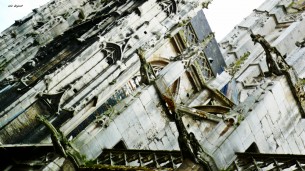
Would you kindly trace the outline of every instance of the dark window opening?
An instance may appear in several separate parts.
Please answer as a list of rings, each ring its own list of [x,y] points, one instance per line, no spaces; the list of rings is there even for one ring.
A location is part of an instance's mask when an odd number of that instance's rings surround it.
[[[96,96],[94,96],[92,100],[93,102],[93,107],[96,107],[98,101],[98,97]]]
[[[109,57],[106,58],[108,64],[110,65],[114,64],[114,62],[113,58]]]
[[[123,140],[121,140],[112,148],[115,149],[127,149],[127,148]]]
[[[257,143],[252,143],[245,152],[258,153],[259,153],[259,150],[256,144]]]

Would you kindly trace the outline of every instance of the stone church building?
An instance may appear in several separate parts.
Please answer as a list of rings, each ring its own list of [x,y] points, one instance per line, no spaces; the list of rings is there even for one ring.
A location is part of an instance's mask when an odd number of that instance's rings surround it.
[[[41,170],[45,171],[76,170],[177,170],[186,171],[199,170],[305,170],[305,93],[304,89],[305,81],[305,0],[267,0],[240,23],[221,41],[217,43],[202,10],[210,4],[210,0],[52,0],[16,22],[0,34],[0,170]]]

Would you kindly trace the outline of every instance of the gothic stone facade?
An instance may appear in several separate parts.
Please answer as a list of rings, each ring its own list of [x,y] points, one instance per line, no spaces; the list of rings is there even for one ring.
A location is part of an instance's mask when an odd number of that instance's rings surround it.
[[[1,33],[0,56],[0,137],[2,160],[0,161],[1,169],[14,170],[23,168],[46,170],[75,169],[91,170],[96,169],[105,170],[109,169],[160,170],[166,169],[189,170],[249,169],[294,167],[302,169],[305,146],[303,95],[303,48],[304,26],[302,1],[266,1],[241,23],[218,45],[201,9],[209,4],[209,0],[147,0],[135,1],[55,0],[37,9]],[[25,154],[17,157],[13,152]]]

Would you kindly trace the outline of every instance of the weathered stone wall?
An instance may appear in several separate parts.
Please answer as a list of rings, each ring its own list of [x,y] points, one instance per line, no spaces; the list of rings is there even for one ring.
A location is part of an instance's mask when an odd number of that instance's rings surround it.
[[[22,128],[19,123],[32,109],[38,106],[33,105],[37,100],[37,95],[57,93],[61,91],[66,91],[57,106],[62,110],[70,111],[73,116],[57,126],[64,134],[71,136],[73,145],[89,159],[94,159],[100,155],[105,148],[113,148],[118,142],[123,142],[128,149],[179,150],[177,128],[170,115],[172,106],[164,100],[166,96],[171,97],[176,103],[177,110],[184,107],[189,109],[189,113],[185,112],[182,118],[184,124],[188,132],[193,132],[204,151],[211,155],[220,169],[226,169],[236,158],[235,152],[245,152],[254,142],[260,153],[297,154],[303,154],[305,150],[305,123],[301,116],[300,107],[294,93],[293,88],[285,76],[272,76],[265,79],[264,72],[268,70],[265,60],[265,55],[261,47],[253,43],[250,37],[250,33],[266,35],[266,39],[282,53],[293,57],[286,57],[294,67],[298,67],[304,53],[293,45],[296,41],[300,41],[304,31],[305,21],[302,15],[286,13],[284,9],[288,6],[290,1],[267,1],[240,24],[220,43],[227,65],[237,61],[240,65],[236,72],[229,76],[226,71],[209,83],[199,77],[204,74],[202,70],[195,74],[194,66],[187,65],[189,61],[194,62],[193,57],[182,54],[181,59],[175,60],[170,58],[178,55],[180,48],[166,37],[175,37],[182,25],[200,10],[199,3],[208,1],[196,1],[179,3],[179,10],[165,8],[155,0],[149,0],[142,3],[130,1],[126,6],[121,6],[114,8],[121,12],[127,11],[125,15],[120,18],[115,18],[122,13],[108,15],[104,22],[98,22],[90,29],[78,36],[76,40],[80,43],[92,40],[78,52],[72,55],[74,59],[56,67],[42,78],[36,80],[35,85],[22,94],[12,103],[5,107],[0,112],[1,119],[0,127],[9,126],[0,130],[4,132],[0,137],[0,143],[5,142],[10,133],[14,133]],[[42,46],[50,42],[63,31],[69,29],[80,18],[92,19],[90,13],[104,9],[94,9],[101,4],[91,5],[87,3],[79,4],[75,0],[73,5],[81,6],[80,10],[76,11],[67,18],[60,16],[50,19],[39,31],[48,33],[39,35],[36,41]],[[150,85],[146,83],[141,85],[135,80],[140,76],[138,71],[148,63],[138,61],[141,54],[135,52],[140,48],[145,50],[144,58],[151,63],[156,62],[158,73]],[[210,86],[218,90],[226,86],[230,87],[229,93],[234,97],[235,106],[225,106],[224,101],[230,101],[221,95],[220,99]],[[220,53],[213,38],[203,50],[204,55],[199,57],[217,58]],[[201,113],[195,110],[195,106],[215,107],[231,109],[228,113]],[[0,51],[2,55],[8,55],[7,60],[11,60],[14,55],[8,53],[11,47],[16,45],[9,41],[8,46],[2,45]],[[211,68],[215,73],[219,73],[224,65],[223,59],[217,59]],[[22,66],[15,65],[16,61],[11,64],[0,75],[5,77],[11,74],[10,68]],[[55,9],[56,3],[41,11],[50,14],[47,9],[51,8],[59,14],[65,13],[64,9]],[[211,32],[207,26],[203,36],[197,32],[197,38],[201,41]],[[121,96],[118,92],[126,87],[128,84],[132,90]],[[50,142],[49,136],[39,141],[46,143]],[[57,158],[53,163],[63,163],[62,159]],[[44,68],[51,69],[51,65],[55,58]],[[41,109],[31,113],[36,115],[41,114]],[[47,20],[37,14],[34,18]],[[297,73],[302,76],[303,69],[298,69]],[[18,32],[16,41],[24,32]],[[22,65],[25,56],[19,56]],[[7,35],[14,27],[3,32]],[[69,51],[62,50],[59,56]],[[234,120],[234,124],[228,123],[229,119]],[[238,60],[246,55],[243,62]],[[131,6],[136,11],[128,11]],[[31,38],[25,43],[33,43]],[[119,99],[112,98],[118,94]],[[199,24],[192,20],[193,25]],[[93,35],[97,39],[90,39]],[[52,119],[59,117],[53,115]],[[45,72],[49,70],[38,70]],[[61,115],[61,111],[56,111]]]
[[[179,150],[177,139],[178,133],[174,122],[170,122],[159,100],[158,94],[153,86],[148,86],[139,93],[128,99],[128,102],[123,101],[114,107],[114,112],[104,124],[99,125],[99,123],[93,123],[89,126],[75,139],[74,144],[79,148],[81,153],[86,155],[90,160],[96,158],[102,151],[105,148],[111,149],[115,145],[122,139],[128,149],[140,149],[163,150]]]
[[[6,102],[0,107],[1,127],[8,125],[14,127],[14,119],[20,115],[36,101],[41,94],[52,94],[65,91],[59,104],[51,104],[59,107],[59,113],[64,110],[72,112],[73,116],[58,127],[67,135],[88,117],[93,117],[92,113],[96,107],[100,107],[119,89],[126,85],[135,76],[140,67],[139,56],[136,52],[139,48],[145,49],[147,53],[145,57],[149,58],[161,46],[169,42],[168,37],[173,36],[180,30],[179,25],[180,20],[186,20],[196,15],[206,1],[190,1],[186,3],[171,4],[180,11],[174,11],[170,8],[166,8],[162,5],[172,6],[169,4],[161,4],[154,0],[139,2],[130,1],[122,3],[112,1],[108,4],[97,2],[70,1],[53,1],[35,10],[25,18],[17,22],[2,33],[1,42],[7,42],[1,45],[0,53],[5,56],[0,75],[2,88],[12,92],[17,91],[16,95],[10,97],[8,92],[1,100]],[[24,48],[30,42],[36,42],[30,46],[36,51],[31,56],[21,51],[19,56],[19,46]],[[180,92],[184,92],[179,99],[185,98],[188,92],[192,93],[191,86],[183,84]],[[29,70],[23,68],[30,60],[36,62],[37,66],[32,66]],[[20,77],[15,76],[17,71],[24,72]],[[18,55],[12,52],[12,46],[17,49]],[[119,10],[119,13],[112,13],[111,9]],[[11,81],[21,83],[9,85]],[[177,54],[172,49],[172,55]],[[54,115],[52,120],[58,117]],[[46,138],[43,142],[49,142]],[[12,90],[7,88],[13,86]],[[71,12],[70,8],[75,9]],[[97,12],[103,13],[97,15]],[[65,6],[62,8],[56,7]]]
[[[298,78],[303,78],[303,49],[295,45],[296,41],[301,41],[304,35],[304,21],[302,13],[291,13],[287,12],[291,1],[265,1],[262,5],[236,27],[220,43],[221,49],[228,65],[236,60],[239,62],[240,68],[233,76],[233,80],[229,84],[228,93],[232,99],[240,103],[238,106],[244,106],[240,112],[244,114],[244,118],[240,118],[240,125],[228,126],[228,123],[223,122],[219,123],[213,131],[206,137],[199,138],[203,147],[212,154],[219,168],[226,168],[231,165],[236,158],[235,152],[245,152],[254,142],[259,151],[250,151],[253,152],[279,154],[304,154],[305,141],[304,133],[304,121],[299,103],[299,99],[295,96],[295,87],[291,86],[291,81],[294,82],[294,78],[289,78],[285,76],[274,76],[264,78],[264,72],[268,71],[265,54],[260,45],[254,45],[250,37],[250,33],[259,34],[263,35],[270,44],[278,49],[283,56],[287,55],[286,60],[292,67],[296,69]],[[245,61],[238,61],[238,58],[249,50],[250,54]],[[267,85],[263,86],[267,80]],[[251,101],[256,103],[249,103]]]
[[[304,119],[302,119],[293,95],[285,77],[283,76],[272,80],[272,84],[265,89],[263,94],[258,99],[252,108],[252,111],[246,114],[244,119],[239,125],[231,127],[225,132],[227,124],[223,122],[219,123],[206,137],[201,137],[196,135],[205,149],[211,154],[212,154],[219,168],[227,168],[235,159],[235,152],[244,152],[249,148],[252,143],[255,143],[258,148],[260,153],[296,154],[303,154],[305,150],[304,123],[305,125]]]
[[[253,44],[249,35],[252,33],[256,34],[260,34],[264,36],[268,42],[277,47],[280,52],[284,54],[289,54],[295,47],[295,42],[300,40],[302,37],[304,20],[303,21],[301,13],[293,14],[287,13],[287,9],[292,1],[280,1],[265,1],[261,6],[256,9],[247,17],[240,23],[219,43],[221,48],[222,53],[228,66],[241,57],[245,53],[249,51],[252,54],[258,51],[262,51],[261,47]],[[252,56],[256,58],[258,54]]]

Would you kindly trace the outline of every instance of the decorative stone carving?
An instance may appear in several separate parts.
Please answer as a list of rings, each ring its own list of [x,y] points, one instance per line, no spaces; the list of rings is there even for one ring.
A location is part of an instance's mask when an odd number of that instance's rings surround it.
[[[110,65],[114,64],[118,61],[122,59],[122,51],[121,46],[115,43],[109,42],[103,42],[101,45],[102,50],[101,51],[104,55],[106,58],[108,64]]]
[[[279,75],[283,75],[283,71],[287,71],[290,67],[286,62],[284,59],[284,58],[276,48],[271,46],[265,39],[264,37],[259,34],[256,35],[252,34],[251,35],[252,40],[255,44],[256,43],[262,44],[261,45],[265,51],[266,56],[266,60],[269,71],[269,72],[266,74],[270,76],[272,73],[279,76]]]
[[[62,132],[56,129],[47,119],[40,115],[37,115],[37,119],[41,122],[48,128],[51,133],[51,137],[53,145],[56,151],[62,156],[68,158],[78,167],[84,164],[83,158],[79,152],[65,136]]]
[[[178,9],[178,3],[180,3],[176,1],[178,0],[159,0],[160,5],[164,11],[167,11],[165,12],[169,15],[172,14],[176,14],[178,10],[177,7]]]
[[[151,83],[156,77],[156,76],[152,67],[149,63],[148,64],[145,58],[144,50],[140,49],[139,48],[138,52],[137,52],[141,63],[140,72],[141,76],[141,80],[140,82],[149,85],[147,84],[151,84]]]

